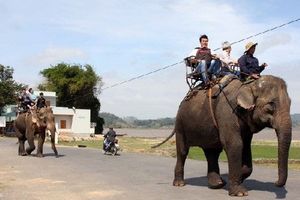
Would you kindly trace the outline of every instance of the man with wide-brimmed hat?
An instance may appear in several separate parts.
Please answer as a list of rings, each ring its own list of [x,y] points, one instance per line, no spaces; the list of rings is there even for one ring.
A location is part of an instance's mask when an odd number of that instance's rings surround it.
[[[257,79],[260,77],[260,73],[264,70],[266,66],[269,66],[265,63],[264,63],[261,65],[259,65],[259,62],[257,58],[253,56],[256,49],[257,44],[258,43],[248,42],[245,47],[245,50],[244,55],[239,58],[238,62],[241,72],[241,77],[244,78],[250,77],[251,78]]]

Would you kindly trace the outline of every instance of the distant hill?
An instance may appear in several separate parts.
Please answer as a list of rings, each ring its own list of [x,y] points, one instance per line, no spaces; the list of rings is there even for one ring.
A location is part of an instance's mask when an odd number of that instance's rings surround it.
[[[166,118],[154,119],[140,120],[134,117],[129,117],[121,118],[113,114],[109,113],[100,113],[100,117],[102,117],[103,118],[105,122],[104,126],[107,127],[111,126],[115,128],[166,128],[173,127],[175,123],[175,118]]]
[[[300,127],[300,114],[293,114],[291,115],[293,126],[294,127]]]
[[[154,119],[140,120],[134,117],[127,117],[121,118],[113,114],[103,112],[105,113],[100,113],[100,117],[104,118],[105,123],[104,126],[107,127],[111,126],[115,128],[169,128],[174,127],[175,122],[175,118],[166,118]],[[300,114],[291,114],[292,122],[294,128],[299,127],[300,129]]]
[[[104,120],[104,127],[109,127],[111,126],[115,128],[129,128],[133,127],[121,118],[113,114],[104,112],[105,113],[100,113],[100,118],[101,116]]]

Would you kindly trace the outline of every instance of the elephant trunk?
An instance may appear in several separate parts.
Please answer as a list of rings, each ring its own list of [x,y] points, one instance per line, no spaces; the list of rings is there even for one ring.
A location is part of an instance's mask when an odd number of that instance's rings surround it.
[[[50,135],[51,139],[51,145],[52,149],[54,152],[56,156],[57,157],[58,157],[58,153],[55,145],[56,129],[54,122],[52,123],[48,123],[47,127],[47,131],[48,129],[51,133],[51,137]]]
[[[278,140],[278,179],[276,183],[275,184],[276,186],[281,187],[285,185],[287,179],[288,173],[288,162],[289,150],[291,141],[292,131],[292,127],[291,118],[289,112],[285,112],[277,115],[278,116],[275,121],[275,128]]]
[[[56,130],[55,126],[51,123],[48,123],[47,126],[47,131],[48,129],[51,133],[51,135],[54,135]]]

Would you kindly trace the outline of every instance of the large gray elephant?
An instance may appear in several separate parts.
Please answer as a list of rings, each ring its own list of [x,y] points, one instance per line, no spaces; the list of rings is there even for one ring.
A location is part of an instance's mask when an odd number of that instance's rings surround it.
[[[43,157],[43,146],[45,139],[46,131],[50,131],[51,135],[51,142],[52,148],[57,158],[58,157],[58,153],[55,146],[55,133],[56,131],[54,117],[52,109],[50,107],[46,107],[40,109],[36,111],[34,110],[30,113],[25,113],[19,114],[17,118],[14,123],[15,130],[19,141],[19,147],[18,154],[24,156],[30,154],[34,149],[35,151],[34,137],[37,133],[39,135],[38,140],[37,157]],[[28,141],[29,147],[27,147],[25,152],[25,143],[26,139]]]
[[[174,186],[184,186],[184,166],[187,155],[191,146],[200,146],[204,151],[208,165],[208,183],[210,188],[222,188],[225,184],[220,175],[218,160],[220,152],[224,149],[228,158],[229,178],[229,195],[236,196],[244,196],[248,195],[247,189],[241,184],[252,172],[252,165],[251,144],[252,136],[266,127],[275,129],[278,139],[278,179],[274,185],[281,187],[285,185],[287,179],[288,169],[288,157],[291,138],[291,133],[290,100],[285,82],[281,79],[273,76],[267,75],[247,84],[243,84],[239,80],[235,79],[223,90],[218,97],[211,99],[211,110],[209,104],[209,99],[205,90],[201,90],[195,95],[188,99],[182,101],[177,114],[175,128],[173,132],[166,140],[176,133],[177,162],[175,168]],[[214,114],[210,114],[212,110]]]

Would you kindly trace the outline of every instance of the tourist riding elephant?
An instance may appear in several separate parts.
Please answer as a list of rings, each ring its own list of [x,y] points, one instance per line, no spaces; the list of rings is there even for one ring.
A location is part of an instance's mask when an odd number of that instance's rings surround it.
[[[45,107],[35,111],[34,109],[32,112],[24,113],[19,114],[17,118],[14,123],[15,128],[19,142],[19,149],[18,154],[24,156],[30,154],[35,148],[34,137],[37,133],[39,135],[38,140],[37,157],[43,157],[43,146],[45,139],[46,131],[50,131],[51,135],[51,142],[52,148],[57,158],[58,154],[55,145],[55,133],[56,131],[54,118],[52,109],[49,107]],[[28,141],[29,147],[25,149],[24,144],[27,139]]]
[[[274,185],[281,187],[285,185],[287,178],[288,166],[288,157],[292,130],[290,112],[290,100],[285,82],[281,79],[273,76],[267,75],[247,84],[240,82],[237,78],[225,87],[218,97],[211,99],[211,108],[206,90],[201,90],[196,94],[188,99],[182,101],[179,108],[176,119],[175,128],[173,132],[163,143],[176,133],[177,162],[175,168],[174,186],[184,186],[184,166],[187,155],[191,146],[200,146],[204,151],[208,165],[208,183],[211,188],[219,188],[224,187],[225,183],[220,176],[218,160],[220,152],[224,149],[228,158],[229,178],[229,195],[236,196],[244,196],[248,195],[247,189],[241,184],[252,172],[252,165],[251,144],[252,136],[266,127],[275,129],[278,140],[278,179]]]

